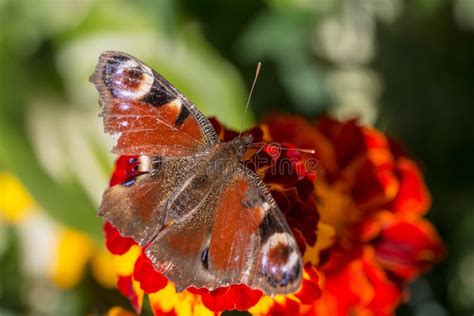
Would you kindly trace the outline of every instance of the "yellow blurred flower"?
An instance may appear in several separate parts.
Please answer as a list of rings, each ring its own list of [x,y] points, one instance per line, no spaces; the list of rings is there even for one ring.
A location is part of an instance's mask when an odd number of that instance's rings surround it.
[[[117,276],[114,270],[110,268],[114,261],[113,255],[109,251],[105,250],[102,250],[93,257],[91,261],[91,267],[92,273],[96,281],[101,285],[106,288],[114,288],[117,281]]]
[[[60,232],[56,254],[56,259],[51,267],[50,276],[53,283],[60,288],[72,288],[79,282],[87,263],[92,257],[95,251],[92,241],[85,235],[79,232],[69,229],[65,229],[61,232]]]
[[[87,264],[91,264],[91,270],[94,277],[98,283],[107,288],[114,287],[116,282],[116,276],[115,272],[109,268],[115,261],[112,255],[108,251],[98,249],[94,242],[85,234],[78,231],[67,228],[59,228],[57,235],[57,244],[54,251],[54,257],[50,266],[50,270],[46,272],[54,285],[60,288],[67,289],[76,286],[80,281],[84,273]],[[5,171],[0,171],[0,218],[7,223],[13,224],[17,224],[25,220],[35,207],[34,200],[20,181],[12,173]],[[119,267],[123,266],[120,262]]]
[[[125,309],[121,307],[116,306],[111,308],[110,309],[107,313],[107,316],[135,316],[136,314]]]
[[[50,279],[57,287],[65,289],[75,287],[80,281],[88,264],[90,264],[91,272],[96,281],[105,288],[114,288],[117,280],[117,271],[123,271],[127,272],[134,267],[126,262],[130,261],[136,255],[132,249],[130,252],[130,260],[126,258],[117,258],[105,249],[99,250],[91,239],[87,235],[75,230],[69,229],[62,229],[59,234],[59,238],[55,254],[56,256],[49,272]],[[114,269],[110,269],[111,266],[117,267]]]
[[[19,180],[12,174],[6,171],[0,171],[0,217],[8,223],[16,223],[24,219],[31,210],[34,204],[33,199],[25,189]]]

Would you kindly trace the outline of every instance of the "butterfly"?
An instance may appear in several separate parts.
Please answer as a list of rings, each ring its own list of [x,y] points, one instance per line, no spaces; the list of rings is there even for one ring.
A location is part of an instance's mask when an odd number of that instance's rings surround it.
[[[228,142],[220,141],[210,121],[182,94],[165,79],[140,60],[123,52],[109,51],[103,53],[90,80],[98,90],[105,132],[114,135],[117,140],[113,152],[120,155],[140,156],[142,164],[140,175],[105,190],[98,213],[124,236],[131,237],[141,246],[157,271],[163,274],[174,283],[178,292],[190,287],[214,289],[235,284],[245,284],[271,295],[295,292],[301,284],[302,272],[302,258],[295,239],[280,209],[264,184],[255,173],[243,164],[243,158],[252,142],[252,135],[239,136]]]

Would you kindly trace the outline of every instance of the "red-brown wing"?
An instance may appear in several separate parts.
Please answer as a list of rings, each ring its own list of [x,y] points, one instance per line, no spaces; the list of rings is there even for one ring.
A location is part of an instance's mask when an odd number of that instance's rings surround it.
[[[264,185],[252,171],[243,167],[234,173],[228,176],[223,183],[217,184],[215,190],[203,198],[201,207],[181,220],[163,229],[149,245],[146,252],[157,270],[163,273],[174,283],[179,291],[191,286],[212,289],[233,284],[246,284],[251,287],[260,289],[268,294],[282,294],[296,291],[301,283],[302,266],[301,257],[297,244],[280,210]]]
[[[282,213],[264,184],[252,170],[242,167],[229,181],[219,195],[209,249],[209,267],[213,274],[225,279],[230,279],[231,283],[244,283],[254,288],[258,288],[269,294],[281,294],[295,292],[301,284],[302,268],[301,255],[295,239]]]
[[[141,61],[125,53],[111,51],[101,54],[95,71],[90,80],[96,87],[99,92],[105,131],[117,137],[117,143],[113,150],[116,154],[127,155],[145,155],[167,157],[180,157],[192,155],[211,147],[218,139],[215,131],[209,121],[193,104],[166,80]]]

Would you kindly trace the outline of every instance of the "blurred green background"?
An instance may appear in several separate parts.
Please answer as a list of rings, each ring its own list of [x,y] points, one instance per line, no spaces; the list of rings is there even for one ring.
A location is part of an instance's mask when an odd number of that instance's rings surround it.
[[[398,314],[422,316],[472,315],[474,307],[474,123],[474,0],[255,0],[225,1],[221,0],[179,1],[0,0],[0,171],[19,180],[35,201],[23,198],[24,204],[5,207],[17,192],[0,191],[0,204],[14,213],[29,209],[26,216],[0,216],[0,315],[33,314],[66,315],[104,312],[114,304],[129,306],[116,291],[108,288],[88,268],[79,281],[55,287],[47,276],[54,261],[55,248],[62,230],[71,228],[88,236],[95,248],[103,244],[100,223],[94,214],[111,171],[114,156],[108,153],[112,140],[103,134],[95,89],[87,80],[103,50],[123,50],[145,60],[188,96],[208,115],[215,115],[229,126],[238,128],[256,63],[262,61],[263,67],[252,102],[254,119],[273,111],[295,112],[311,117],[327,113],[342,118],[358,116],[363,123],[374,125],[403,142],[424,169],[426,180],[433,196],[433,207],[427,218],[433,221],[450,248],[448,258],[413,284],[410,302],[400,308]]]

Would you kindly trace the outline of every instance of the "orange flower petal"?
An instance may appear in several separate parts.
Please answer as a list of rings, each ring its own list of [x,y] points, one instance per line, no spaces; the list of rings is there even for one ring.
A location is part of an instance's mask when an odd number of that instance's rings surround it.
[[[384,271],[377,263],[373,253],[372,249],[368,248],[362,260],[363,271],[374,289],[374,295],[371,301],[367,306],[367,309],[375,313],[375,315],[392,315],[395,309],[401,301],[402,297],[402,289],[389,279]]]
[[[411,279],[417,276],[421,272],[426,270],[435,262],[440,260],[444,255],[445,250],[442,241],[433,226],[427,221],[423,219],[407,220],[399,219],[382,230],[379,237],[373,243],[377,258],[385,268],[393,272],[403,279]]]
[[[391,208],[392,208],[393,212],[403,215],[411,214],[420,216],[425,214],[429,207],[431,202],[430,195],[423,180],[422,175],[417,165],[409,159],[405,158],[400,158],[397,162],[395,172],[400,180],[400,188]]]
[[[390,315],[400,302],[402,295],[401,288],[389,279],[383,269],[378,263],[375,257],[373,249],[369,246],[365,246],[352,253],[348,253],[341,249],[334,249],[324,271],[325,275],[322,298],[315,303],[314,309],[317,315]]]

